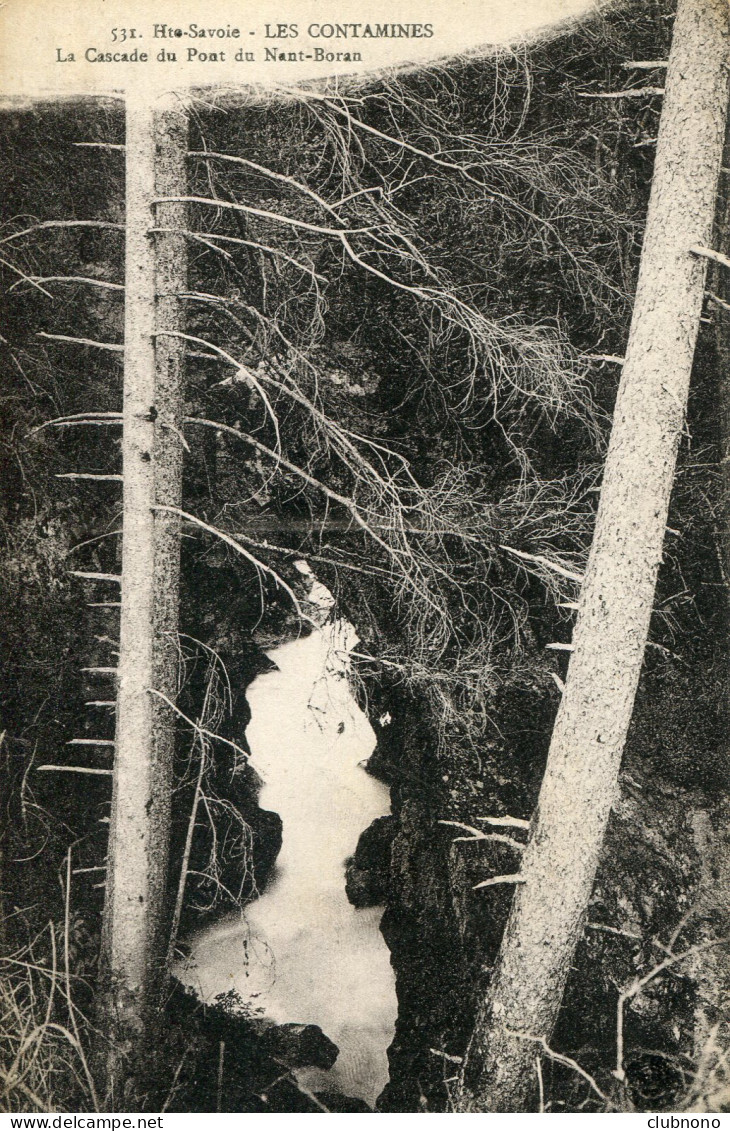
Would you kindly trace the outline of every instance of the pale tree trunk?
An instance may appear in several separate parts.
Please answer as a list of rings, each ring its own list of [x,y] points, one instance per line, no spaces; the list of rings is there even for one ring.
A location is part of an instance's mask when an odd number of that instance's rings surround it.
[[[550,1039],[592,890],[609,813],[617,796],[619,768],[644,654],[703,298],[706,262],[690,253],[693,245],[707,245],[711,237],[727,104],[728,0],[679,0],[657,147],[656,161],[631,331],[615,411],[591,553],[582,590],[568,677],[552,738],[546,770],[518,885],[490,987],[479,1009],[456,1099],[457,1110],[508,1112],[525,1110],[532,1101],[540,1042]]]
[[[720,456],[720,479],[722,496],[720,528],[717,532],[720,563],[726,588],[726,598],[730,607],[730,268],[713,264],[710,268],[710,288],[720,301],[714,304],[715,341],[717,350],[720,373],[718,392]],[[725,175],[724,201],[718,215],[715,245],[724,256],[730,256],[730,176]],[[725,151],[725,164],[730,160],[730,127],[726,130]]]
[[[156,198],[186,195],[187,115],[180,102],[157,103],[131,94],[127,101],[126,164],[125,335],[123,427],[123,526],[120,639],[114,772],[103,940],[105,1034],[113,1048],[107,1059],[109,1091],[119,1099],[125,1059],[145,1046],[141,1039],[151,1025],[164,983],[164,939],[172,772],[175,726],[174,712],[152,689],[175,701],[178,678],[179,518],[155,507],[181,507],[182,453],[181,449],[183,341],[163,332],[184,330],[181,294],[187,282],[185,237],[173,232],[152,229],[185,229],[185,205],[173,203],[155,205]]]

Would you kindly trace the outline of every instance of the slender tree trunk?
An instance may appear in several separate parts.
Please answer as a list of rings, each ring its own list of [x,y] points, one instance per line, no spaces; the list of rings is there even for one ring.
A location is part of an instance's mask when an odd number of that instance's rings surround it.
[[[689,250],[711,239],[727,102],[728,0],[679,0],[633,319],[616,406],[592,548],[582,592],[567,683],[555,725],[545,775],[518,886],[489,991],[481,1005],[464,1064],[457,1100],[457,1109],[513,1113],[531,1104],[539,1042],[551,1036],[592,889],[608,817],[617,793],[620,762],[631,715],[647,637],[703,297],[706,264]]]
[[[6,893],[3,887],[3,882],[5,878],[5,860],[4,843],[7,833],[3,826],[0,830],[0,953],[4,953],[7,940],[6,902]],[[10,778],[9,769],[9,756],[6,744],[6,731],[2,730],[0,734],[0,782],[3,788],[3,795],[7,796],[10,791],[5,788]]]
[[[720,468],[722,499],[722,518],[718,544],[726,589],[726,598],[730,610],[730,307],[716,307],[714,311],[715,337],[720,373],[718,392],[720,455]],[[726,256],[730,256],[730,176],[726,175],[724,179],[724,195],[717,219],[715,247]],[[713,264],[710,268],[710,289],[722,301],[730,305],[730,268]],[[730,128],[726,128],[724,163],[730,162]]]
[[[153,204],[160,197],[186,195],[187,116],[180,102],[162,105],[129,94],[127,106],[126,166],[125,337],[123,427],[123,517],[121,615],[115,755],[106,897],[103,926],[106,1032],[114,1046],[107,1061],[109,1091],[119,1099],[124,1059],[145,1046],[142,1038],[150,1028],[164,983],[164,939],[172,767],[175,726],[174,713],[151,689],[175,701],[178,676],[179,519],[155,506],[180,507],[182,470],[181,445],[183,342],[163,331],[184,329],[180,295],[187,283],[185,237],[158,229],[185,228],[184,204]]]

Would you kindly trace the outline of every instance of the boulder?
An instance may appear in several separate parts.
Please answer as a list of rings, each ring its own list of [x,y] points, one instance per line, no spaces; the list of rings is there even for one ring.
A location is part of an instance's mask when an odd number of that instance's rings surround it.
[[[318,1026],[311,1024],[289,1023],[270,1027],[262,1034],[261,1043],[266,1053],[291,1068],[304,1067],[315,1067],[327,1070],[333,1066],[339,1053],[338,1047],[322,1031]]]

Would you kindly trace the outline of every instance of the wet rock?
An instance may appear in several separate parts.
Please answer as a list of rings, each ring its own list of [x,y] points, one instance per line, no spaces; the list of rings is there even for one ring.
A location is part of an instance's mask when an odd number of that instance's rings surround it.
[[[346,868],[346,878],[345,889],[347,897],[351,905],[357,908],[365,908],[379,905],[385,901],[386,894],[382,876],[368,869],[360,869],[351,861]]]
[[[392,816],[383,816],[377,818],[361,833],[353,859],[358,867],[366,869],[382,868],[387,869],[390,861],[390,851],[396,831],[396,822]]]
[[[364,1100],[354,1097],[333,1093],[321,1093],[317,1093],[317,1098],[329,1112],[336,1113],[372,1113],[372,1110]]]
[[[327,1070],[333,1066],[339,1053],[338,1047],[322,1031],[317,1025],[290,1023],[269,1027],[262,1035],[261,1044],[266,1053],[292,1068],[301,1067],[315,1067]]]
[[[254,876],[258,891],[262,893],[271,878],[282,844],[282,821],[278,814],[267,810],[257,809],[246,816],[252,831],[252,849]]]
[[[358,908],[374,906],[387,902],[391,856],[391,850],[396,829],[396,824],[392,816],[383,816],[375,819],[361,835],[354,855],[346,864],[346,894],[351,904]]]

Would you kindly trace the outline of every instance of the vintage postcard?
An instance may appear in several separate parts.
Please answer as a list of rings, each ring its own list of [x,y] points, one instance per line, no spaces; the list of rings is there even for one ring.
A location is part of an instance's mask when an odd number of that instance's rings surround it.
[[[0,9],[0,267],[3,301],[0,323],[0,1113],[38,1117],[130,1115],[129,1127],[159,1127],[183,1114],[614,1113],[657,1127],[719,1127],[730,1106],[730,157],[727,141],[730,11],[727,0],[253,0],[76,0],[8,0]]]

